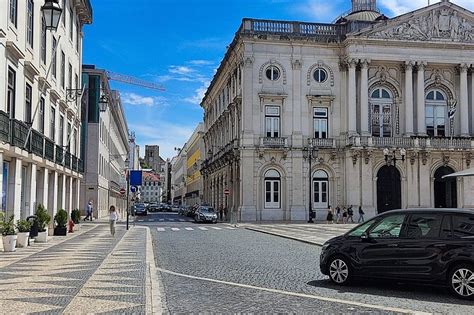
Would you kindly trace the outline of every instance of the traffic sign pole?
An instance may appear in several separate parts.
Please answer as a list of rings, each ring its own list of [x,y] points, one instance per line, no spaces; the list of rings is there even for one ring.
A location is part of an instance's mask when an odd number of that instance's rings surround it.
[[[126,225],[126,230],[129,230],[129,211],[130,213],[129,204],[129,199],[130,183],[128,173],[127,176],[127,184],[126,195],[127,201],[126,203],[127,207],[126,214],[127,212]]]

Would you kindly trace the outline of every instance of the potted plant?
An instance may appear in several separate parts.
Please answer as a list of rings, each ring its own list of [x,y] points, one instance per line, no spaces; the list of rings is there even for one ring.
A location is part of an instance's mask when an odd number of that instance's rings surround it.
[[[67,213],[63,208],[56,213],[54,219],[57,225],[54,229],[54,235],[57,236],[66,236],[67,234],[67,230],[66,223],[67,225],[68,215]]]
[[[28,240],[30,233],[31,224],[29,221],[25,220],[18,220],[16,226],[18,230],[17,246],[20,247],[27,247],[28,245]]]
[[[16,250],[16,246],[17,238],[16,231],[14,223],[14,217],[12,214],[8,220],[1,220],[0,223],[0,229],[2,233],[3,239],[3,247],[5,252],[13,252]]]
[[[75,224],[79,224],[80,222],[81,216],[80,214],[80,210],[79,209],[75,209],[73,210],[72,210],[71,214],[71,218]]]
[[[38,226],[38,235],[35,240],[37,241],[35,242],[43,243],[47,242],[47,238],[48,234],[47,226],[50,222],[51,221],[51,217],[46,210],[43,205],[39,204],[37,208],[36,215],[36,219],[35,219]]]

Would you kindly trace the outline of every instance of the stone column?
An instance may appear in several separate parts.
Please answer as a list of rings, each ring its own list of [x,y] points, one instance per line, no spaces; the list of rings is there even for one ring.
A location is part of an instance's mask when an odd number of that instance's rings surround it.
[[[7,216],[14,215],[15,221],[21,218],[21,198],[22,178],[21,174],[22,170],[22,160],[19,158],[12,158],[10,164],[10,168],[8,193],[7,212]]]
[[[43,197],[41,201],[41,202],[46,209],[48,209],[48,201],[49,183],[49,172],[47,168],[45,168],[41,171],[43,171],[43,191],[42,195]]]
[[[363,136],[369,136],[369,106],[368,83],[368,70],[369,60],[363,60],[361,64],[361,93],[360,97],[361,103],[361,132]]]
[[[73,178],[71,177],[70,176],[68,181],[69,187],[69,193],[68,206],[68,213],[70,214],[73,208]]]
[[[31,215],[35,213],[37,198],[36,192],[37,180],[37,165],[33,163],[31,163],[30,170],[30,177],[29,188],[30,188],[28,204],[29,210],[29,215]]]
[[[8,183],[4,183],[3,180],[3,169],[4,171],[3,164],[3,150],[0,150],[0,211],[2,211],[4,207],[6,210],[7,206],[5,205],[3,205],[3,197],[2,199],[3,193],[3,189],[4,185],[8,185]]]
[[[51,188],[53,193],[52,199],[52,203],[53,204],[49,205],[50,211],[51,212],[53,216],[57,213],[58,207],[58,187],[59,189],[58,180],[58,173],[55,171],[53,171],[52,174],[52,184],[53,184]]]
[[[413,115],[414,117],[413,108],[413,62],[409,61],[405,63],[405,122],[405,136],[412,136],[414,132],[414,122]]]
[[[468,98],[468,82],[467,78],[468,64],[461,64],[460,69],[460,113],[459,118],[460,116],[461,136],[464,137],[469,137],[469,121]]]
[[[351,59],[348,63],[348,109],[347,113],[348,127],[348,134],[353,135],[357,134],[357,127],[356,122],[357,118],[356,113],[357,113],[356,106],[356,59]]]
[[[418,62],[417,79],[417,134],[420,136],[426,136],[425,110],[425,70],[426,62]]]
[[[80,196],[81,182],[79,178],[77,179],[76,180],[76,191],[77,189],[75,204],[74,208],[80,209]]]

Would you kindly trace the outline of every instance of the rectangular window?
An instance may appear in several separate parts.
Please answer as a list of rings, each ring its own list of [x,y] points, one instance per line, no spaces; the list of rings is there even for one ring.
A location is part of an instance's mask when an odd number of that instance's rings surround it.
[[[62,4],[61,8],[63,9],[62,19],[62,23],[65,28],[66,26],[66,13],[65,15],[64,11],[66,7],[66,0],[62,0]]]
[[[265,109],[265,125],[266,137],[279,137],[280,135],[280,108],[277,106],[266,106]]]
[[[8,81],[7,102],[7,113],[9,113],[10,118],[14,118],[15,116],[15,108],[16,88],[16,75],[15,71],[11,68],[9,66],[8,71]]]
[[[32,109],[32,88],[27,82],[25,90],[25,104],[24,121],[27,123],[31,123]]]
[[[280,180],[276,179],[269,179],[265,180],[265,208],[279,208],[280,206],[280,197],[279,199],[280,191]]]
[[[372,120],[372,135],[375,137],[391,137],[392,132],[391,123],[391,105],[372,105],[371,122]]]
[[[52,67],[51,72],[52,70],[52,75],[55,79],[57,75],[57,54],[56,50],[57,42],[56,38],[53,35],[52,44],[52,55],[53,53],[52,62]]]
[[[76,19],[76,50],[79,51],[80,43],[80,26],[79,21],[80,20]]]
[[[73,87],[73,82],[72,80],[73,76],[73,72],[71,63],[69,63],[68,70],[68,85],[69,89],[72,89]]]
[[[61,52],[61,86],[64,90],[65,86],[65,74],[66,76],[65,69],[65,63],[66,63],[65,59],[65,54],[62,50]]]
[[[74,86],[75,89],[79,89],[79,78],[77,74],[75,74],[75,86],[74,84],[75,88]],[[77,103],[76,104],[77,106]]]
[[[324,139],[328,137],[328,109],[326,108],[320,108],[316,107],[318,108],[314,108],[313,117],[314,134],[314,138],[319,139]]]
[[[72,139],[73,140],[72,147],[72,154],[77,155],[78,150],[77,147],[77,134],[78,132],[76,128],[75,127],[74,132]]]
[[[55,141],[55,132],[56,128],[55,123],[55,115],[56,109],[53,107],[51,107],[50,122],[50,134],[51,140]]]
[[[10,13],[9,15],[10,21],[16,28],[17,26],[17,18],[18,4],[18,0],[10,0]]]
[[[46,58],[47,44],[47,40],[46,23],[44,19],[42,17],[41,34],[41,60],[43,64],[46,64]]]
[[[64,116],[62,115],[60,115],[60,119],[59,134],[59,145],[62,146],[64,145]]]
[[[416,239],[423,238],[438,238],[440,234],[441,224],[443,220],[443,216],[438,214],[412,214],[408,223],[407,228],[406,234],[408,238]]]
[[[73,16],[73,11],[72,7],[69,7],[69,30],[70,40],[73,41],[74,23]]]
[[[68,150],[70,153],[71,149],[71,136],[72,126],[70,122],[68,122],[67,129],[67,137],[66,141],[67,141]]]
[[[27,28],[26,32],[27,38],[27,43],[31,46],[29,47],[33,48],[34,26],[34,5],[33,0],[27,0]]]
[[[43,134],[44,134],[45,120],[44,122],[45,117],[44,113],[45,107],[45,99],[42,97],[41,96],[39,107],[39,131]]]
[[[474,237],[474,216],[464,215],[453,215],[452,218],[453,233],[454,237],[459,238],[470,237],[470,238]]]

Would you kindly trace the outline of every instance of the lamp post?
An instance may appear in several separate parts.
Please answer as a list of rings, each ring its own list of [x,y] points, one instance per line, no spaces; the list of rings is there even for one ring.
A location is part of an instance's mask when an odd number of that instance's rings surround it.
[[[387,148],[386,147],[383,151],[384,156],[386,164],[388,165],[392,162],[394,167],[395,165],[396,167],[396,161],[400,161],[404,162],[405,160],[406,154],[406,150],[403,148],[399,149],[400,157],[396,157],[397,150],[395,148],[393,151],[391,156],[390,154],[390,150]]]
[[[313,145],[312,140],[313,139],[308,139],[308,147],[304,149],[304,156],[308,159],[309,165],[308,176],[309,186],[308,190],[309,196],[308,194],[309,205],[308,210],[309,208],[309,216],[308,223],[314,223],[313,219],[312,198],[312,159],[317,157],[318,152],[318,148]]]

